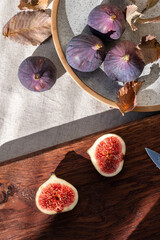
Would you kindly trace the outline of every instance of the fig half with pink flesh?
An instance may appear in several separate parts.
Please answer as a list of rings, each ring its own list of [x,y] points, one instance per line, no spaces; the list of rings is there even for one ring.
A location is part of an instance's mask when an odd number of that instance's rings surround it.
[[[123,158],[126,152],[126,146],[124,140],[119,136],[115,134],[106,134],[97,139],[95,142],[87,152],[89,155],[94,166],[98,172],[102,175],[106,177],[111,177],[116,175],[122,170],[124,162]]]
[[[62,179],[55,176],[55,174],[52,174],[50,178],[44,183],[40,186],[36,194],[36,196],[35,200],[37,208],[43,213],[51,215],[72,210],[76,205],[78,201],[78,193],[75,187],[66,181]]]

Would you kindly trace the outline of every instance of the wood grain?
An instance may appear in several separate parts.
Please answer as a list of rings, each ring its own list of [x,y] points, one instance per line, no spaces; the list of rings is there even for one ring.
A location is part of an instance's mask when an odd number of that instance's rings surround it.
[[[102,239],[109,240],[160,240],[160,172],[146,154],[144,148],[147,147],[160,152],[160,114],[151,117],[92,135],[47,149],[0,164],[0,240],[22,240],[31,239],[37,240],[42,239],[57,240],[61,239],[68,240],[73,239],[98,240]],[[47,180],[51,171],[55,171],[56,175],[68,181],[76,187],[79,193],[79,201],[77,206],[70,212],[61,214],[54,216],[49,216],[42,213],[35,207],[35,194],[38,188],[43,182]],[[98,137],[109,132],[113,132],[121,136],[127,144],[127,151],[123,170],[116,176],[112,178],[106,178],[97,173],[90,161],[86,151]]]
[[[58,55],[63,65],[66,70],[77,84],[84,90],[92,96],[98,100],[106,104],[112,106],[110,107],[118,108],[115,102],[109,99],[104,97],[98,93],[93,90],[89,87],[77,76],[69,65],[64,54],[59,38],[58,31],[58,21],[57,23],[58,15],[58,9],[60,1],[61,0],[54,0],[52,9],[51,20],[52,20],[51,23],[52,36],[55,47]],[[133,111],[142,112],[146,112],[159,111],[160,109],[160,105],[155,105],[151,106],[136,106]]]

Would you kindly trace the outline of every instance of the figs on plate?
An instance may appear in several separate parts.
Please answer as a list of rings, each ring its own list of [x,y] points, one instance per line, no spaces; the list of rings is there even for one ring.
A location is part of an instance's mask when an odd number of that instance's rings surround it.
[[[55,176],[55,174],[52,174],[50,178],[44,183],[40,186],[36,194],[35,200],[37,208],[43,213],[51,215],[72,210],[76,205],[78,201],[78,193],[75,187],[66,181],[62,179]]]
[[[55,66],[48,58],[39,56],[33,56],[26,58],[21,64],[19,67],[18,74],[19,79],[23,86],[32,91],[40,92],[48,90],[53,86],[56,80],[56,68]]]
[[[102,63],[104,61],[105,55],[105,48],[101,40],[95,36],[93,35],[84,34],[80,34],[80,35],[73,37],[71,41],[68,44],[66,51],[66,58],[68,62],[71,67],[82,72],[92,72],[98,68]]]
[[[104,37],[107,36],[112,39],[116,39],[115,40],[120,38],[125,29],[125,23],[126,23],[124,14],[120,8],[114,5],[108,4],[103,4],[94,8],[90,13],[88,17],[88,24],[93,32],[94,34],[98,34],[99,38],[100,36]]]
[[[124,140],[119,136],[115,134],[109,133],[111,134],[106,134],[97,139],[95,142],[87,152],[89,155],[94,166],[98,172],[102,175],[106,177],[111,177],[116,175],[122,170],[124,162],[123,158],[126,152],[126,146]]]
[[[126,40],[122,41],[121,41],[112,48],[107,54],[104,63],[104,70],[108,77],[114,80],[121,82],[130,82],[137,79],[140,75],[142,72],[145,65],[144,63],[138,55],[136,50],[136,46],[133,42]]]

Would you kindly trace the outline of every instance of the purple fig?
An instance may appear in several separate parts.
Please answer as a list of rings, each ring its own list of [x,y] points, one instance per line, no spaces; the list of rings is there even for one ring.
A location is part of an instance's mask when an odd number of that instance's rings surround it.
[[[71,67],[82,72],[92,72],[98,68],[102,63],[104,61],[105,55],[105,49],[103,44],[101,40],[95,36],[91,35],[83,34],[77,36],[72,38],[72,39],[69,43],[66,50],[66,58],[68,62]]]
[[[125,23],[126,23],[124,14],[120,8],[114,5],[108,4],[103,4],[94,8],[90,13],[88,17],[88,24],[93,32],[95,34],[102,37],[107,37],[107,36],[112,39],[119,39],[121,36],[125,29]]]
[[[130,82],[137,79],[140,75],[142,72],[145,65],[143,61],[141,59],[137,54],[136,47],[136,45],[130,41],[124,40],[126,41],[121,41],[112,48],[107,54],[104,63],[104,70],[108,77],[114,80],[121,82]]]
[[[53,86],[56,80],[56,68],[54,64],[47,58],[38,56],[33,56],[26,58],[21,64],[19,67],[18,74],[19,79],[23,86],[32,91],[40,92],[48,90]]]

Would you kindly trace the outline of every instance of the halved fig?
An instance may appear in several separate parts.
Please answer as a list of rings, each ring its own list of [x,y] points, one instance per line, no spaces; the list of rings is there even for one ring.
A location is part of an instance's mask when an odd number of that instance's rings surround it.
[[[50,178],[44,183],[40,186],[36,194],[36,198],[35,199],[37,208],[42,212],[46,214],[52,215],[55,214],[62,212],[66,212],[72,210],[76,205],[78,201],[78,193],[75,187],[66,181],[62,179],[55,176],[55,174],[52,174]]]
[[[126,152],[126,146],[124,140],[119,136],[115,134],[106,134],[97,139],[95,142],[87,152],[89,155],[94,166],[98,172],[102,175],[106,177],[111,177],[116,175],[122,170],[124,162],[123,158]]]

